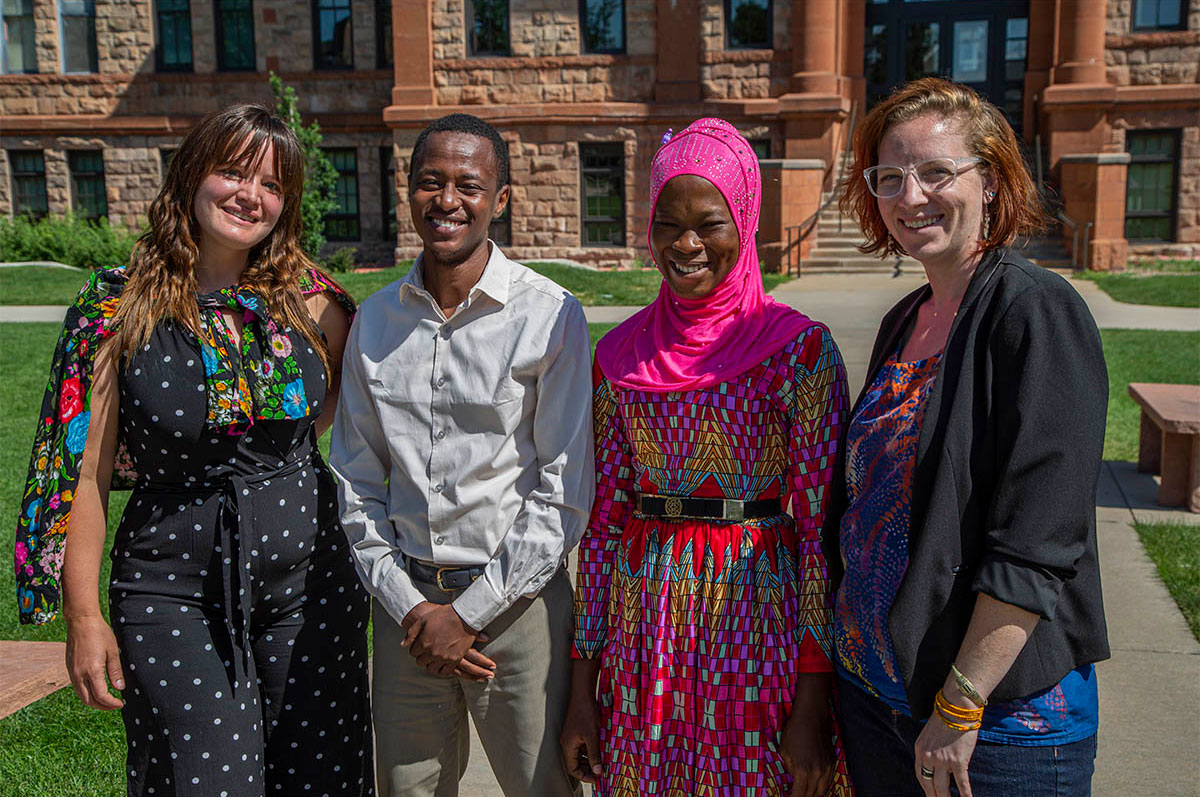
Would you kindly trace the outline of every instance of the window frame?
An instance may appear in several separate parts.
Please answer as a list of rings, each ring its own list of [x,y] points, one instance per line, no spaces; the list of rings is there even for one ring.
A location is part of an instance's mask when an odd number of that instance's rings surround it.
[[[91,220],[96,220],[107,217],[108,213],[106,175],[103,149],[80,149],[67,151],[68,170],[71,193],[71,210],[75,216]],[[84,180],[98,181],[102,203],[102,207],[99,213],[93,215],[83,212],[80,207],[80,182]],[[95,155],[98,159],[100,167],[98,171],[84,171],[76,167],[75,158],[82,154]]]
[[[1179,0],[1180,10],[1178,22],[1173,25],[1163,26],[1156,24],[1152,26],[1141,26],[1137,25],[1138,9],[1143,3],[1151,2],[1155,3],[1156,17],[1161,0],[1133,0],[1130,9],[1130,31],[1134,33],[1143,32],[1187,30],[1189,9],[1186,0]]]
[[[392,13],[392,5],[391,0],[375,0],[376,46],[376,69],[390,69],[394,67],[394,51],[390,59],[385,57],[386,49],[393,44]],[[382,20],[386,20],[386,26],[384,25]]]
[[[353,9],[351,0],[311,0],[312,44],[313,66],[314,71],[342,71],[354,69],[354,48]],[[337,12],[345,11],[347,21],[349,25],[349,59],[347,63],[339,63],[323,60],[321,33],[321,15],[325,12]],[[328,8],[322,7],[328,4]]]
[[[587,248],[623,248],[627,246],[627,226],[628,222],[625,205],[627,189],[625,174],[628,158],[622,141],[615,142],[580,142],[578,158],[580,177],[580,245]],[[588,174],[616,174],[620,177],[618,196],[619,216],[589,216],[587,209],[588,196],[587,179]],[[621,231],[620,242],[589,243],[587,233],[588,225],[593,223],[598,224],[618,224]],[[585,166],[587,150],[593,150],[597,154],[604,154],[603,150],[608,150],[610,155],[620,154],[620,166],[601,168]]]
[[[1131,156],[1126,175],[1126,194],[1127,198],[1124,214],[1123,233],[1128,241],[1151,243],[1173,243],[1178,241],[1178,222],[1180,175],[1180,155],[1182,140],[1182,130],[1178,128],[1160,128],[1162,129],[1126,130],[1125,151]],[[1172,186],[1168,194],[1170,202],[1168,211],[1130,211],[1128,207],[1128,197],[1129,173],[1136,165],[1168,163],[1172,165]],[[1131,218],[1168,219],[1170,229],[1168,238],[1131,238],[1128,234],[1128,223]],[[1172,153],[1167,155],[1134,155],[1131,151],[1131,140],[1142,135],[1169,135],[1172,140]]]
[[[617,0],[620,11],[620,45],[616,48],[603,48],[591,49],[587,43],[587,29],[586,22],[589,0],[579,0],[579,11],[580,40],[581,52],[587,54],[625,54],[627,50],[628,18],[625,0]]]
[[[326,214],[324,218],[325,236],[328,241],[335,242],[356,242],[362,240],[361,205],[361,196],[358,166],[358,147],[350,146],[348,147],[327,147],[322,150],[338,175],[339,182],[346,177],[352,177],[354,181],[354,189],[355,209],[353,213],[334,212]],[[352,221],[357,233],[354,237],[331,234],[329,223],[331,221]],[[354,159],[353,171],[340,169],[334,157],[335,153],[349,153]],[[335,196],[342,194],[335,183]]]
[[[59,0],[56,4],[58,20],[58,42],[60,50],[60,64],[63,74],[95,74],[99,72],[98,49],[96,38],[96,12],[94,0]],[[67,67],[68,50],[66,36],[67,27],[65,20],[70,19],[89,19],[87,40],[89,69],[83,70],[72,70]],[[80,5],[90,10],[90,14],[66,13],[65,6],[69,3],[73,6]]]
[[[728,51],[749,50],[767,50],[774,49],[774,26],[773,22],[774,10],[774,0],[762,0],[766,5],[766,17],[767,25],[765,42],[762,46],[748,45],[734,45],[731,40],[732,4],[738,0],[723,0],[724,26],[724,49]]]
[[[257,72],[257,51],[255,39],[256,30],[254,20],[254,0],[245,0],[246,6],[245,13],[249,21],[250,37],[250,66],[230,66],[225,59],[225,49],[226,33],[223,18],[223,14],[243,11],[240,9],[233,9],[229,12],[223,11],[222,3],[233,0],[213,0],[214,24],[214,33],[217,68],[217,72]]]
[[[33,0],[27,0],[29,4],[29,14],[10,15],[3,12],[3,6],[0,4],[0,25],[4,29],[0,34],[0,74],[34,74],[38,73],[36,47],[36,27]],[[10,48],[8,39],[9,19],[27,20],[29,24],[27,28],[30,38],[28,49],[31,55],[31,63],[25,68],[19,71],[11,71],[8,66],[9,52]]]
[[[48,197],[45,174],[45,161],[44,150],[36,149],[9,149],[7,153],[9,167],[13,217],[27,215],[35,220],[45,218],[48,214]],[[38,180],[40,184],[40,193],[43,206],[42,210],[23,209],[18,207],[19,198],[28,194],[18,189],[21,184],[32,179]],[[40,162],[41,170],[31,171],[18,171],[14,155],[36,155]]]
[[[182,0],[184,6],[182,10],[178,8],[164,11],[161,6],[163,0],[154,0],[155,64],[156,71],[164,73],[190,73],[194,71],[194,50],[191,27],[191,0]],[[187,40],[187,61],[173,64],[167,64],[164,58],[165,53],[163,29],[164,16],[179,17],[186,24]],[[175,25],[176,33],[180,29],[177,21]]]
[[[505,40],[503,50],[477,50],[475,45],[474,28],[474,16],[475,0],[464,0],[464,30],[468,57],[511,57],[512,48],[511,7],[508,0],[503,0],[505,9]]]

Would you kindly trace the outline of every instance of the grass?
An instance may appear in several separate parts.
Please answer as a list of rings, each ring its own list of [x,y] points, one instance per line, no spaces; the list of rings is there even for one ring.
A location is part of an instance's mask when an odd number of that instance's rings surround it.
[[[1141,260],[1129,262],[1127,272],[1083,272],[1079,277],[1095,282],[1099,287],[1116,301],[1133,304],[1195,308],[1200,307],[1200,260]]]
[[[533,262],[529,264],[532,269],[558,283],[571,292],[586,306],[642,306],[654,300],[662,278],[656,269],[639,269],[622,271],[585,269],[556,263]],[[42,267],[16,267],[0,269],[0,305],[70,305],[86,278],[86,272]],[[375,271],[338,273],[334,276],[356,300],[360,301],[408,273],[413,261],[403,261],[396,266]],[[789,279],[785,275],[763,274],[767,292]]]
[[[33,266],[0,268],[0,305],[64,305],[73,303],[76,295],[87,279],[88,270]]]
[[[1100,330],[1109,374],[1109,400],[1104,458],[1111,460],[1137,461],[1140,409],[1127,394],[1130,382],[1150,382],[1184,384],[1200,384],[1200,331]]]
[[[1137,523],[1136,528],[1148,554],[1155,563],[1162,578],[1172,596],[1180,608],[1194,636],[1200,640],[1200,524],[1160,522],[1156,523]]]

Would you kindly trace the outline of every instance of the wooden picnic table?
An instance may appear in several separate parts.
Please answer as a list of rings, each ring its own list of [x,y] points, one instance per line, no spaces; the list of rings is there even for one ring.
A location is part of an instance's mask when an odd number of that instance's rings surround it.
[[[1157,502],[1164,506],[1187,506],[1190,511],[1200,513],[1200,385],[1130,383],[1129,395],[1141,408],[1138,471],[1159,474],[1161,478]]]
[[[60,642],[20,641],[0,641],[0,718],[5,717],[46,696],[70,684],[65,663],[65,644]]]

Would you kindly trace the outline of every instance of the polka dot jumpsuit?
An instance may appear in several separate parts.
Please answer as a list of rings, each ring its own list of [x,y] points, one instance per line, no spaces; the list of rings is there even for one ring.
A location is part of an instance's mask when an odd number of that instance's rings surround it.
[[[123,715],[128,743],[127,774],[130,795],[197,795],[233,797],[260,795],[368,795],[374,792],[366,643],[369,599],[356,574],[337,516],[334,483],[315,446],[312,422],[320,413],[326,380],[319,357],[300,333],[288,331],[313,412],[300,420],[259,421],[240,437],[207,428],[204,368],[196,339],[166,322],[120,374],[120,432],[141,478],[130,499],[114,543],[110,609],[127,679]]]

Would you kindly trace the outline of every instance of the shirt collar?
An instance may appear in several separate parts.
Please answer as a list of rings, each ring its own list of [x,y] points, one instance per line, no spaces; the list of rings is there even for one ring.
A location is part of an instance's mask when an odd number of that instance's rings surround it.
[[[468,294],[472,295],[479,290],[503,306],[508,300],[513,262],[504,255],[499,246],[489,239],[490,256],[482,274]],[[423,283],[423,253],[418,256],[409,272],[403,279],[400,286],[400,298],[404,299],[410,291],[417,291],[428,295]]]

